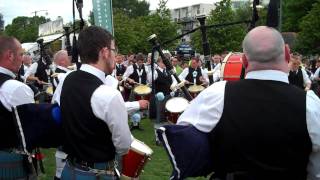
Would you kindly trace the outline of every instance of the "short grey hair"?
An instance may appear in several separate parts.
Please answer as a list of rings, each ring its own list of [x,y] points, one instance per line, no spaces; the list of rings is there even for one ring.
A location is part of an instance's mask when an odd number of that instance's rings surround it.
[[[66,50],[59,50],[59,51],[55,53],[54,58],[54,62],[57,63],[57,60],[63,55],[68,55]]]
[[[285,45],[282,36],[276,29],[264,26],[261,26],[254,29],[247,34],[244,39],[243,42],[242,47],[243,45],[243,51],[247,57],[249,61],[253,61],[259,63],[268,63],[273,62],[280,61],[280,59],[284,57],[284,47]]]

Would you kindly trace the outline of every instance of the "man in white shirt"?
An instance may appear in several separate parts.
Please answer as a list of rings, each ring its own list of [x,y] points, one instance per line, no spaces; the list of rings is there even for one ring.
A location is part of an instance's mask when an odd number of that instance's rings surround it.
[[[320,99],[311,91],[304,91],[289,85],[287,73],[289,72],[288,65],[289,58],[282,36],[277,30],[263,26],[255,28],[248,33],[243,42],[244,62],[247,66],[245,79],[235,82],[229,82],[223,81],[215,83],[206,89],[195,98],[178,120],[178,125],[192,125],[200,131],[208,133],[210,143],[211,143],[215,176],[221,180],[232,176],[234,180],[241,179],[290,179],[303,180],[307,179],[320,180],[320,110]]]
[[[213,81],[216,82],[220,80],[220,76],[221,62],[222,60],[220,55],[218,54],[214,54],[216,55],[212,56],[212,62],[211,66],[212,70]]]
[[[194,57],[191,59],[191,63],[189,68],[185,68],[179,76],[179,78],[181,81],[185,81],[186,85],[190,85],[192,84],[197,85],[208,84],[209,82],[208,76],[206,72],[200,67],[199,66],[199,59],[198,59]]]
[[[61,50],[57,52],[56,52],[53,60],[56,67],[55,68],[54,73],[58,73],[53,77],[53,83],[54,89],[56,88],[59,83],[60,79],[68,72],[71,70],[67,68],[70,66],[71,66],[71,61],[66,50]]]
[[[0,136],[1,140],[0,147],[0,179],[27,179],[28,175],[28,168],[24,163],[24,155],[14,153],[14,149],[22,144],[18,144],[18,137],[17,137],[15,124],[13,123],[12,112],[12,107],[24,104],[34,103],[34,95],[32,90],[26,85],[16,80],[14,80],[22,63],[23,50],[19,41],[12,37],[8,37],[0,36],[0,119],[1,123],[0,130]]]
[[[116,154],[121,156],[127,153],[130,147],[132,141],[128,123],[126,107],[120,92],[111,87],[105,85],[105,74],[109,74],[113,71],[115,58],[115,45],[112,35],[107,31],[100,27],[92,26],[83,30],[79,35],[78,46],[81,60],[83,64],[79,70],[71,72],[59,83],[54,96],[54,100],[60,104],[65,136],[64,149],[68,155],[68,159],[62,173],[61,179],[71,179],[72,175],[76,174],[77,179],[93,177],[102,178],[115,178],[114,170],[116,165],[114,162]]]
[[[311,85],[311,81],[304,68],[301,67],[301,57],[299,56],[292,56],[289,65],[290,70],[289,75],[289,83],[307,91],[308,90],[310,90]]]

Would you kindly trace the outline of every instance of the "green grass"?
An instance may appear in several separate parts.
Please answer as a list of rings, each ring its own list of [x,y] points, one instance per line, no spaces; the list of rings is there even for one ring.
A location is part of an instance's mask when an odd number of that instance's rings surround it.
[[[168,179],[172,171],[172,167],[167,155],[165,151],[162,146],[156,146],[155,141],[153,125],[151,121],[147,119],[143,119],[141,125],[144,131],[134,130],[132,133],[135,138],[143,142],[149,146],[153,151],[153,155],[152,153],[151,159],[146,165],[143,171],[140,176],[140,180],[164,180]],[[55,173],[55,159],[54,155],[55,153],[55,149],[43,149],[42,151],[45,155],[44,164],[46,173],[41,175],[39,179],[42,180],[52,180]],[[207,178],[190,178],[187,180],[203,180]]]

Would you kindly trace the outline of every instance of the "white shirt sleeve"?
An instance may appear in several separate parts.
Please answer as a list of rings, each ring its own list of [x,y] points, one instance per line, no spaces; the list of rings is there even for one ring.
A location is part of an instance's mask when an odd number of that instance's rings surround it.
[[[0,99],[5,108],[9,111],[11,111],[12,106],[16,106],[24,104],[34,103],[34,94],[30,87],[18,81],[14,80],[8,80],[1,86],[0,95],[1,96]]]
[[[179,78],[181,81],[185,80],[185,79],[189,72],[189,68],[185,68],[181,73],[179,76]]]
[[[98,118],[102,120],[107,124],[112,135],[112,140],[118,154],[122,155],[127,153],[129,149],[132,142],[131,135],[128,124],[128,115],[126,107],[120,92],[106,85],[102,85],[95,90],[91,98],[91,105],[94,115]]]
[[[320,78],[319,74],[320,76],[320,67],[318,68],[317,69],[313,76],[313,79],[318,77],[319,78]]]
[[[29,67],[24,76],[25,78],[25,82],[27,78],[32,75],[36,75],[35,74],[37,70],[38,64],[36,61],[35,63],[34,63]]]
[[[224,104],[224,96],[226,81],[222,81],[213,84],[200,93],[195,99],[191,101],[191,103],[181,116],[179,118],[177,122],[178,125],[188,125],[190,124],[194,126],[199,130],[205,132],[209,132],[216,126],[220,119],[222,115]]]
[[[320,178],[320,110],[319,112],[320,106],[320,99],[315,95],[313,91],[308,91],[306,100],[307,112],[306,116],[307,120],[307,126],[309,134],[312,144],[312,151],[309,157],[309,162],[307,167],[308,175],[308,180],[319,180]]]
[[[127,68],[124,74],[123,75],[123,79],[125,80],[133,73],[133,69],[134,70],[132,65],[131,65],[128,67]]]
[[[152,71],[148,71],[150,72],[147,74],[147,76],[148,81],[151,85],[152,81]],[[158,77],[158,74],[155,68],[154,73],[154,79],[155,81]]]
[[[307,72],[303,69],[301,69],[303,77],[304,85],[305,87],[307,84],[311,84],[311,81],[308,76]]]
[[[140,109],[140,105],[138,101],[134,101],[132,102],[125,102],[125,104],[128,114],[130,114],[134,113],[134,112],[139,110]]]
[[[209,80],[207,72],[201,68],[201,72],[204,79],[205,79],[206,83],[209,83]]]

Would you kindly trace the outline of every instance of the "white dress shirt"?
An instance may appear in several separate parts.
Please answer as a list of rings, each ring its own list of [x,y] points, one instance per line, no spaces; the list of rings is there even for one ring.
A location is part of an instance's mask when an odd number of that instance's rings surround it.
[[[3,84],[0,88],[0,100],[3,105],[7,110],[11,112],[12,111],[12,107],[24,104],[33,103],[34,103],[34,94],[30,87],[25,84],[13,79],[12,80],[8,80],[5,82]],[[13,78],[15,78],[15,74],[6,68],[0,67],[0,72],[8,75],[12,77]]]
[[[317,69],[314,74],[312,79],[314,80],[316,78],[320,78],[320,67],[318,68]]]
[[[179,76],[179,78],[181,81],[185,80],[185,79],[189,73],[189,68],[185,68]],[[209,83],[209,80],[207,72],[205,71],[201,68],[200,67],[202,76],[204,78],[206,83]],[[192,81],[191,83],[193,83]]]
[[[129,77],[134,71],[133,65],[129,65],[131,66],[128,66],[124,74],[123,75],[123,80],[126,80],[128,77],[129,79]],[[145,64],[144,66],[145,70],[148,77],[149,71],[149,70],[146,66]],[[147,82],[148,84],[148,79],[150,78],[146,77]],[[136,65],[138,66],[137,63]]]
[[[58,76],[57,77],[59,82],[63,79],[67,72],[68,74],[69,70],[70,72],[71,70],[62,66],[58,66],[54,69],[60,68],[59,69],[66,71],[66,73],[58,73]],[[59,83],[55,80],[57,79],[53,78],[53,83],[56,88]]]
[[[97,88],[94,92],[91,98],[91,107],[93,112],[95,116],[103,121],[107,124],[112,135],[112,140],[118,154],[122,155],[126,153],[129,149],[132,142],[131,135],[128,124],[128,116],[125,104],[121,95],[120,92],[109,86],[105,85],[106,81],[104,72],[90,65],[86,64],[82,64],[80,70],[87,72],[99,78],[104,84]],[[60,106],[60,98],[62,87],[65,77],[67,77],[70,71],[60,82],[54,94],[53,98],[53,102],[57,102]]]
[[[177,84],[177,82],[173,75],[170,75],[172,80],[172,82],[171,86],[173,86]],[[148,81],[151,82],[152,82],[152,71],[149,71],[149,73],[147,77],[148,77]],[[154,75],[154,80],[157,80],[158,76],[158,73],[155,68]],[[164,68],[163,70],[162,68],[158,66],[157,69],[161,70],[159,71],[163,73],[164,72]],[[169,73],[168,71],[167,73]]]
[[[194,126],[199,130],[205,132],[210,132],[217,124],[222,116],[224,104],[224,97],[226,81],[221,81],[216,83],[215,83],[203,91],[195,98],[184,112],[179,118],[177,124],[182,125],[188,125],[190,124]],[[320,180],[320,110],[320,99],[315,95],[313,91],[307,91],[306,102],[306,116],[308,132],[312,142],[312,153],[310,154],[309,163],[307,168],[308,174],[308,179]],[[288,83],[288,75],[280,71],[268,70],[264,70],[260,71],[255,71],[247,73],[246,78],[247,79],[273,80]]]
[[[131,114],[139,110],[140,108],[139,102],[138,101],[134,101],[132,102],[125,102],[125,104],[128,114]],[[106,77],[106,85],[111,87],[117,90],[118,85],[119,81],[114,77],[110,75],[109,75],[107,76]]]

